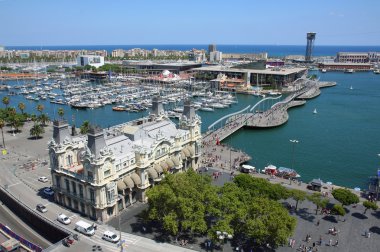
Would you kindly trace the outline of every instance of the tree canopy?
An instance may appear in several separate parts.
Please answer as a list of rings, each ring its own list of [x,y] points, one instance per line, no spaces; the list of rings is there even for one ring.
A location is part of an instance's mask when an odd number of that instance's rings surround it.
[[[333,197],[343,205],[348,205],[355,204],[359,202],[359,197],[355,194],[350,191],[350,190],[343,188],[337,188],[339,189],[334,189],[332,192]]]
[[[363,205],[365,208],[364,214],[366,214],[367,210],[370,209],[374,210],[375,212],[378,208],[378,205],[374,202],[369,201],[365,201],[364,200]]]
[[[191,170],[184,173],[167,174],[160,184],[153,187],[147,193],[149,206],[148,213],[149,218],[159,222],[164,230],[173,235],[178,236],[185,233],[194,234],[194,233],[203,234],[207,233],[210,238],[215,241],[219,240],[216,231],[225,232],[242,242],[254,241],[258,244],[269,244],[274,247],[284,244],[293,233],[296,225],[296,219],[289,215],[288,211],[276,200],[285,198],[289,195],[288,191],[280,185],[272,185],[265,180],[254,178],[245,174],[236,176],[233,182],[227,183],[220,187],[212,186],[210,177],[198,174]]]

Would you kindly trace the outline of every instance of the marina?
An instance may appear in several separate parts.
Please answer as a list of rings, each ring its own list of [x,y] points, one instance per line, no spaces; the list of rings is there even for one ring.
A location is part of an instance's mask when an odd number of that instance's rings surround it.
[[[378,76],[372,73],[357,73],[350,75],[339,73],[328,72],[320,75],[320,81],[337,80],[337,86],[324,90],[317,99],[312,99],[302,106],[290,110],[285,114],[290,116],[281,127],[264,130],[242,129],[224,139],[224,143],[242,151],[252,157],[248,164],[262,169],[270,163],[289,167],[291,152],[288,139],[295,138],[300,140],[295,151],[295,168],[302,176],[302,180],[307,181],[320,176],[324,180],[330,180],[339,185],[366,188],[367,178],[373,174],[377,160],[376,141],[380,141],[374,131],[376,127],[371,121],[369,112],[376,114],[373,108],[377,107],[376,93]],[[18,102],[24,102],[26,106],[25,111],[32,114],[38,104],[44,105],[44,110],[50,118],[58,118],[57,110],[62,107],[65,112],[64,118],[68,118],[71,124],[75,124],[78,128],[86,120],[103,127],[107,127],[149,115],[149,102],[144,105],[148,108],[139,112],[127,111],[116,111],[111,108],[128,104],[127,98],[123,104],[106,104],[94,109],[88,108],[84,109],[74,108],[68,104],[66,98],[70,98],[70,94],[66,96],[61,95],[60,83],[65,81],[59,79],[43,86],[43,79],[38,87],[48,95],[46,100],[27,100],[26,96],[38,97],[35,92],[31,94],[24,91],[33,90],[32,81],[5,81],[6,86],[14,86],[14,89],[0,92],[1,98],[13,90],[17,93],[24,92],[25,94],[11,96],[11,106],[17,107]],[[210,125],[227,114],[235,113],[264,99],[260,96],[239,94],[232,94],[234,103],[225,108],[221,108],[202,106],[209,97],[204,90],[193,91],[195,106],[201,105],[197,112],[202,118],[202,132],[207,132]],[[166,91],[166,96],[173,96],[166,99],[165,109],[173,111],[168,113],[171,118],[178,118],[178,113],[173,110],[181,107],[181,101],[169,102],[169,98],[184,97],[190,92],[183,89]],[[148,93],[149,88],[137,84],[124,87],[125,93],[124,97],[131,97],[131,104],[133,92]],[[273,99],[269,99],[257,106],[255,110],[260,111],[266,111],[278,101]],[[100,91],[98,85],[90,82],[80,83],[96,92]],[[349,162],[343,162],[334,155],[335,152],[341,152]],[[315,107],[318,111],[318,116],[309,117],[312,113]],[[346,144],[356,139],[361,144],[357,145]],[[364,128],[369,130],[355,134],[358,128]],[[356,176],[341,176],[342,173],[352,173]],[[150,87],[150,92],[154,93],[158,88]],[[322,149],[317,148],[318,144],[327,147]],[[363,108],[353,105],[361,103]],[[321,157],[328,161],[321,163]],[[367,133],[372,135],[365,140]],[[354,86],[355,90],[350,90],[350,86]],[[53,89],[44,91],[46,87]],[[90,102],[92,95],[88,95]],[[350,118],[359,118],[354,121]],[[325,142],[331,137],[331,141]],[[344,150],[339,146],[345,146]],[[72,89],[76,92],[74,85]]]

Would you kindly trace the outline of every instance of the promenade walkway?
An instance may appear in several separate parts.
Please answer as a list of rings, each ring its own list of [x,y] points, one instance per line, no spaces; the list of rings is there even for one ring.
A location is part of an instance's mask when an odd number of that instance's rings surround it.
[[[244,127],[249,128],[264,128],[277,127],[286,123],[289,118],[287,111],[290,108],[303,105],[306,103],[305,99],[310,99],[316,97],[321,93],[320,88],[325,87],[329,87],[337,84],[334,82],[322,82],[305,79],[301,79],[297,81],[299,88],[296,92],[286,97],[283,101],[274,104],[269,110],[257,112],[258,111],[245,112],[233,115],[226,119],[226,123],[216,130],[208,132],[204,137],[204,141],[208,142],[211,140],[220,142],[240,129]],[[254,106],[251,110],[255,108]]]

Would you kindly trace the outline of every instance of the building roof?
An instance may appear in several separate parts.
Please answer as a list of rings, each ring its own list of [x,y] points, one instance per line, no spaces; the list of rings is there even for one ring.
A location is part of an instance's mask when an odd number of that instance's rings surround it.
[[[341,62],[331,62],[326,63],[321,63],[319,64],[325,65],[338,66],[342,65],[347,66],[370,66],[373,64],[369,63],[357,63]]]
[[[273,68],[260,70],[256,69],[242,69],[230,68],[222,66],[207,66],[195,69],[192,70],[199,71],[208,71],[229,72],[247,73],[256,74],[263,74],[282,75],[287,75],[301,72],[307,70],[306,68]]]

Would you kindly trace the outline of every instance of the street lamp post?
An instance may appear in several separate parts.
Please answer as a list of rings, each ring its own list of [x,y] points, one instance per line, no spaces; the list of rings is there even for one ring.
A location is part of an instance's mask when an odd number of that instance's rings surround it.
[[[292,164],[291,168],[294,169],[295,153],[295,144],[299,143],[299,141],[295,139],[290,139],[292,140],[288,140],[292,143],[292,162],[291,166]]]

